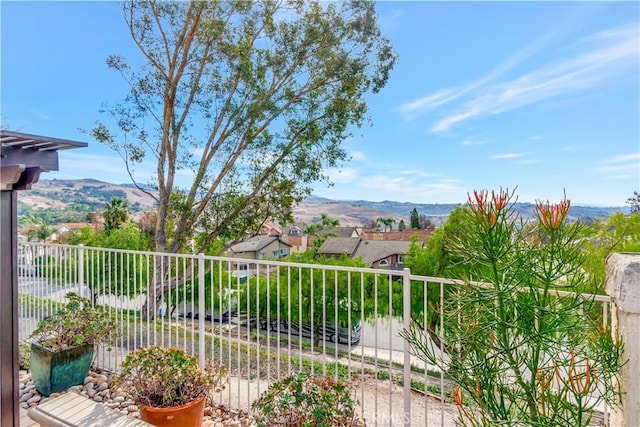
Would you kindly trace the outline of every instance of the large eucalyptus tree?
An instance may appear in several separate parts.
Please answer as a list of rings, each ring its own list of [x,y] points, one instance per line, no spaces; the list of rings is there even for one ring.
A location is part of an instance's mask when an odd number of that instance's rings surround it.
[[[380,32],[374,1],[319,2],[315,1],[266,1],[196,1],[188,2],[142,1],[125,2],[123,9],[130,34],[144,59],[142,66],[133,66],[122,56],[110,55],[106,65],[120,72],[131,88],[122,102],[107,109],[113,119],[97,123],[92,132],[93,137],[115,149],[123,159],[133,182],[156,199],[158,212],[155,240],[157,251],[176,252],[182,250],[196,228],[202,232],[196,250],[203,250],[218,237],[233,237],[269,218],[290,218],[292,205],[309,194],[311,183],[327,180],[325,170],[347,159],[342,143],[352,130],[367,121],[366,94],[378,92],[386,83],[397,58],[388,39]],[[135,177],[136,164],[150,159],[155,165],[152,191]],[[186,172],[193,178],[186,188],[177,189],[177,175]]]

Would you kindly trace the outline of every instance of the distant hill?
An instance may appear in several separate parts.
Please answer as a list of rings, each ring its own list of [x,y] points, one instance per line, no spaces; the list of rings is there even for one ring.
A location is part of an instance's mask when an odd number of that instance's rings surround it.
[[[352,206],[367,208],[389,212],[402,215],[407,219],[412,209],[416,208],[418,212],[432,218],[434,222],[438,223],[445,219],[449,214],[458,204],[423,204],[403,202],[388,201],[374,202],[362,200],[344,201],[338,202],[311,196],[307,201],[312,200],[318,201],[325,200],[329,203],[340,203]],[[607,218],[613,214],[620,211],[627,213],[629,212],[629,207],[604,207],[573,205],[570,212],[570,218],[583,220],[590,219],[598,219]],[[529,218],[533,216],[535,205],[531,203],[517,203],[514,208],[522,217]]]
[[[92,211],[100,210],[114,197],[122,198],[128,203],[134,212],[142,211],[153,208],[154,202],[152,198],[133,186],[113,184],[92,179],[71,180],[55,179],[53,180],[41,180],[28,191],[19,192],[19,205],[35,209],[63,209],[75,204],[86,207]]]
[[[19,207],[35,210],[46,209],[57,209],[62,210],[78,207],[85,211],[101,211],[106,203],[114,197],[120,197],[127,201],[134,213],[154,209],[154,199],[130,184],[113,184],[92,179],[72,180],[54,179],[56,180],[41,180],[29,191],[19,192]],[[431,218],[434,223],[438,224],[445,220],[456,204],[424,204],[389,201],[375,202],[363,200],[338,201],[315,196],[311,196],[293,210],[296,222],[311,223],[319,219],[323,213],[340,221],[343,226],[357,226],[366,225],[380,217],[389,217],[396,220],[396,224],[402,219],[408,224],[410,212],[415,208],[418,212]],[[628,208],[618,207],[573,206],[571,212],[572,219],[595,219],[606,218],[616,211],[628,212]],[[532,217],[534,205],[530,203],[518,203],[515,208],[525,218]]]

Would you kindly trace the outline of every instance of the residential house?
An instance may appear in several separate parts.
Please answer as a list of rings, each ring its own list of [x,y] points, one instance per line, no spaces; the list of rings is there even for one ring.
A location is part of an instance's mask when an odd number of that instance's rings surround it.
[[[361,241],[360,237],[328,237],[318,250],[317,254],[329,257],[338,257],[344,254],[348,255],[349,257],[353,257]]]
[[[272,237],[281,237],[283,233],[281,229],[274,225],[269,223],[264,223],[262,226],[263,233],[262,234]]]
[[[231,246],[225,253],[228,257],[247,259],[249,260],[278,259],[289,255],[291,247],[291,245],[285,242],[278,237],[268,236],[256,236]]]
[[[423,243],[433,234],[433,230],[423,229],[406,229],[402,231],[386,231],[388,232],[377,231],[373,229],[367,229],[362,232],[361,236],[363,240],[376,240],[399,241],[412,241],[413,236],[417,236],[419,242]]]
[[[308,245],[313,246],[314,241],[319,238],[331,237],[354,238],[359,237],[361,233],[361,229],[356,227],[350,227],[346,226],[344,227],[341,226],[337,227],[330,227],[322,229],[318,231],[317,236],[311,234],[308,239]]]
[[[90,228],[95,231],[97,228],[97,223],[80,222],[82,223],[60,223],[53,226],[56,231],[51,237],[51,241],[65,240],[75,233],[85,228]]]
[[[326,256],[335,257],[346,254],[352,258],[361,258],[368,266],[376,268],[397,269],[402,269],[404,266],[404,257],[408,251],[411,241],[365,240],[359,237],[328,237],[327,239],[319,249],[318,254]]]
[[[291,245],[291,252],[300,253],[306,251],[308,247],[308,236],[305,235],[302,228],[295,225],[285,228],[284,233],[281,238],[285,242]]]
[[[371,240],[361,240],[361,241],[353,257],[360,257],[369,266],[376,268],[399,269],[404,268],[404,257],[408,252],[411,242],[409,241],[395,241],[385,240],[381,241]]]

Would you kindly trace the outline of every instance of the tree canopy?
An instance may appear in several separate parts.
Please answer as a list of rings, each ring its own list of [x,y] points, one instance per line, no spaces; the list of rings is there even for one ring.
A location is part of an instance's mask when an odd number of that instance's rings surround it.
[[[633,213],[640,213],[640,194],[638,191],[634,191],[634,192],[633,196],[627,199],[626,203],[630,205],[632,214]]]
[[[155,238],[157,251],[180,252],[196,227],[207,237],[199,239],[200,250],[231,229],[248,227],[247,222],[260,223],[269,218],[290,218],[291,206],[309,194],[312,183],[328,179],[322,171],[347,159],[341,144],[354,128],[368,120],[365,94],[383,89],[397,59],[389,40],[380,32],[374,1],[317,2],[297,1],[225,2],[207,1],[177,2],[153,1],[124,2],[124,14],[132,39],[142,55],[145,64],[137,67],[118,55],[109,56],[106,65],[122,74],[131,89],[122,102],[108,108],[112,122],[98,122],[91,132],[93,137],[115,149],[122,158],[135,185],[156,199],[158,210]],[[156,165],[151,191],[136,179],[135,166],[150,159]],[[177,176],[187,173],[193,176],[178,203],[171,203],[173,193],[178,189]]]
[[[119,228],[129,219],[129,205],[121,198],[115,197],[105,204],[103,216],[104,216],[105,228],[108,232],[109,231]]]

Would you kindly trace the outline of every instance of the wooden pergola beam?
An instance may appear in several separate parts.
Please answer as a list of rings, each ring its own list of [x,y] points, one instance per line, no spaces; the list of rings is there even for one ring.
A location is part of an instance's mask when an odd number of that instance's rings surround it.
[[[65,140],[4,130],[0,130],[0,308],[0,383],[0,425],[19,427],[20,420],[18,399],[19,393],[18,322],[18,286],[17,263],[18,256],[17,241],[17,191],[29,189],[38,181],[41,172],[58,170],[58,150],[85,147],[86,143]]]

